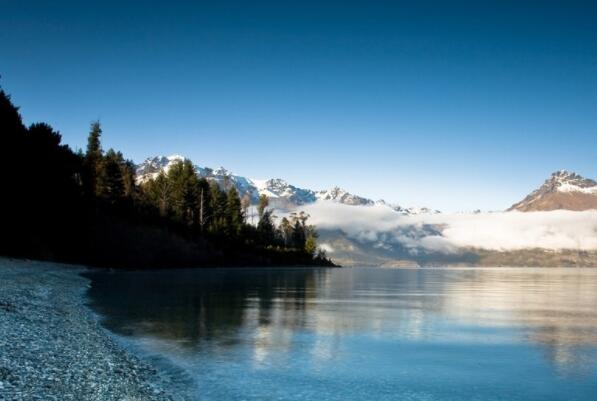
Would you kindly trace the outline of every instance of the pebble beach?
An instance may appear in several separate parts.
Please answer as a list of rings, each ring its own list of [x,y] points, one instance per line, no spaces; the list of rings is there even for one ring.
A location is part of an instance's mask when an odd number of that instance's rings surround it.
[[[80,275],[86,268],[49,263],[7,259],[0,258],[0,401],[45,400],[160,401],[173,399],[156,385],[158,372],[121,347],[100,324],[98,317],[85,305],[85,293],[90,281]]]

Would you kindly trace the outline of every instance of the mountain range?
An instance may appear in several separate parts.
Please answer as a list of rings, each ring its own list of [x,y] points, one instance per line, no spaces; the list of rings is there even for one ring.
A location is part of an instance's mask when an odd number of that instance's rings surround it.
[[[400,205],[388,203],[383,200],[374,200],[351,193],[338,187],[334,187],[326,190],[316,190],[300,188],[293,185],[280,178],[275,178],[262,180],[236,175],[222,167],[215,169],[207,167],[195,166],[198,175],[216,183],[223,187],[234,186],[239,192],[240,196],[249,196],[252,202],[256,203],[260,195],[267,195],[271,206],[278,209],[288,209],[321,201],[330,201],[342,204],[356,206],[363,206],[384,205],[401,214],[407,215],[432,214],[441,212],[425,207],[404,207]],[[561,170],[553,173],[542,185],[520,201],[511,206],[508,211],[530,212],[535,211],[568,210],[579,211],[597,209],[597,182],[566,170]],[[136,167],[137,181],[142,182],[155,177],[162,171],[167,172],[174,162],[185,161],[185,157],[178,155],[156,156],[148,158]]]
[[[338,187],[334,187],[327,190],[316,190],[300,188],[293,185],[280,178],[275,178],[262,180],[236,175],[222,167],[215,169],[199,166],[194,166],[199,176],[215,182],[224,188],[234,186],[241,196],[249,196],[253,203],[257,202],[260,195],[266,195],[269,199],[271,207],[284,210],[295,208],[299,206],[311,204],[320,201],[327,201],[354,206],[363,206],[384,205],[403,215],[431,213],[439,213],[439,211],[423,207],[408,207],[387,203],[383,200],[374,200],[353,194]],[[136,171],[138,183],[154,178],[162,171],[167,173],[169,169],[174,163],[186,160],[184,156],[176,155],[169,156],[156,156],[148,158],[137,166]]]
[[[597,225],[596,214],[587,215],[588,231],[581,231],[576,222],[568,211],[586,211],[597,208],[597,182],[565,170],[556,171],[538,188],[503,212],[485,213],[442,214],[438,211],[427,208],[407,208],[380,200],[375,201],[336,187],[326,190],[314,190],[297,187],[279,178],[262,180],[236,175],[221,167],[216,169],[196,165],[197,174],[225,188],[234,186],[242,196],[248,196],[256,203],[260,195],[267,195],[278,216],[298,208],[309,213],[318,228],[320,245],[334,261],[343,265],[370,265],[391,267],[464,265],[489,266],[597,266],[597,249],[592,245],[579,245],[594,242]],[[155,177],[162,171],[167,172],[174,163],[186,159],[179,155],[150,157],[137,166],[137,180],[142,182]],[[569,239],[573,237],[578,245],[548,245],[553,238]],[[564,215],[554,215],[551,220],[545,215],[526,212],[542,212],[563,210]],[[516,243],[530,238],[537,241],[528,246],[518,247]],[[516,212],[524,214],[517,218]],[[554,223],[553,218],[562,219]]]

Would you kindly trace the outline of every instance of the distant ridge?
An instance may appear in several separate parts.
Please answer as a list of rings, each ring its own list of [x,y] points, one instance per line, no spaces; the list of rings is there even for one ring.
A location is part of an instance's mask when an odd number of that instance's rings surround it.
[[[561,170],[554,173],[538,188],[521,201],[511,206],[508,210],[525,212],[538,211],[565,210],[580,211],[593,209],[597,209],[597,182],[591,179],[585,178],[575,173],[565,170]]]
[[[300,188],[293,185],[280,178],[261,180],[248,178],[236,175],[222,167],[215,169],[205,167],[195,166],[198,175],[210,181],[217,182],[220,186],[233,185],[239,192],[240,196],[249,196],[252,202],[256,203],[260,195],[267,195],[270,201],[270,206],[277,208],[292,208],[320,201],[325,201],[354,206],[367,206],[384,205],[403,215],[431,213],[439,213],[439,211],[423,207],[416,207],[406,208],[399,205],[389,204],[381,200],[377,201],[353,194],[336,186],[327,190],[315,190]],[[155,178],[162,171],[167,172],[174,163],[186,160],[185,156],[175,155],[169,156],[156,156],[148,158],[135,167],[138,183]]]

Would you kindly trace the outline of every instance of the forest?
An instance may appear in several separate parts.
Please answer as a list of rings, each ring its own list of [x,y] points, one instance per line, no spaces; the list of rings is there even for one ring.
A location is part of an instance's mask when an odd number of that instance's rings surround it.
[[[2,225],[0,236],[0,254],[13,257],[39,259],[106,267],[140,269],[151,268],[230,266],[334,266],[332,262],[317,246],[317,229],[308,223],[308,215],[301,212],[282,218],[278,224],[265,196],[259,198],[258,204],[253,205],[248,197],[241,198],[235,188],[225,182],[223,186],[199,177],[191,161],[182,161],[151,179],[138,183],[133,162],[126,159],[120,151],[102,148],[102,129],[99,120],[91,123],[86,150],[74,151],[61,141],[61,134],[47,123],[35,123],[25,127],[19,110],[0,87],[0,181],[2,188],[0,199],[0,218]],[[255,210],[258,218],[255,225],[248,220],[250,210]]]

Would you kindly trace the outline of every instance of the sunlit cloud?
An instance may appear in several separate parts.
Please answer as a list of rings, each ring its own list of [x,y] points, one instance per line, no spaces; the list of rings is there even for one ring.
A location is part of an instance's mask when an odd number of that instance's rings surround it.
[[[352,206],[329,202],[318,202],[302,208],[311,215],[311,222],[321,229],[341,229],[352,239],[365,242],[377,242],[381,245],[389,243],[398,243],[407,248],[446,252],[454,252],[461,248],[477,248],[503,251],[538,248],[551,249],[597,250],[597,211],[572,212],[568,211],[534,212],[530,213],[512,212],[502,212],[470,214],[425,214],[409,216],[401,215],[385,205],[365,206]]]

